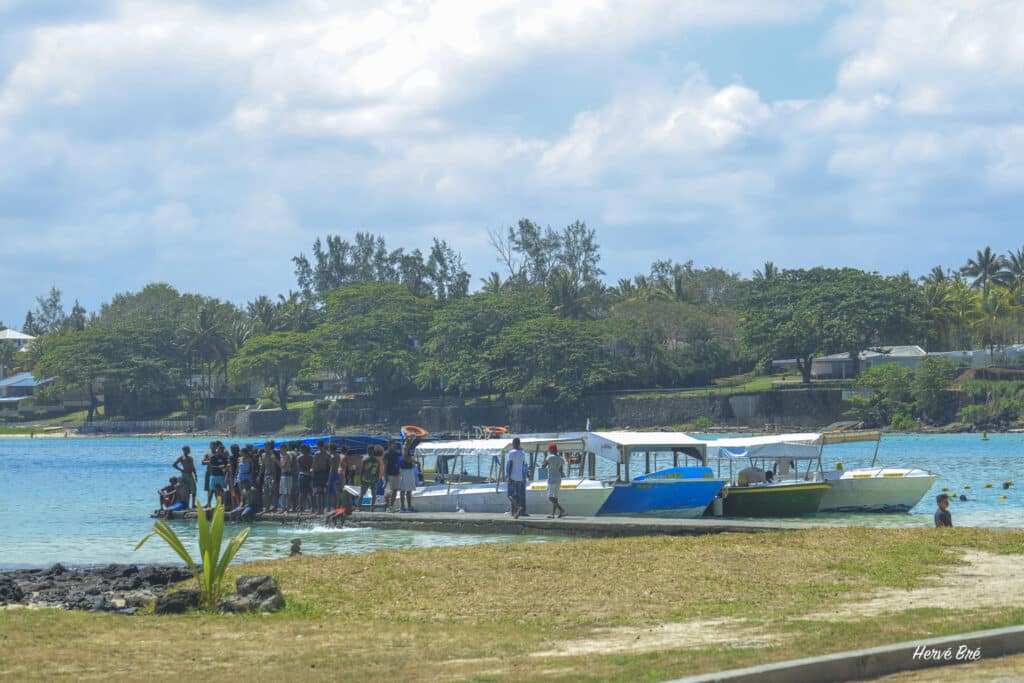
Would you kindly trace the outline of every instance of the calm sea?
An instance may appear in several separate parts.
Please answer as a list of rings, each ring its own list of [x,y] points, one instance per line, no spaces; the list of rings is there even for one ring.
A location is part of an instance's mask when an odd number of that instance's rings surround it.
[[[177,563],[179,559],[157,539],[135,553],[132,548],[153,527],[149,514],[157,505],[156,489],[177,473],[170,466],[186,442],[197,455],[206,451],[201,440],[145,438],[101,439],[0,439],[0,568],[45,566],[59,561],[70,565],[114,562]],[[888,526],[929,526],[934,508],[934,495],[942,488],[969,496],[967,502],[954,502],[951,508],[956,525],[1024,527],[1024,434],[994,434],[986,442],[978,435],[889,436],[883,439],[878,464],[897,466],[913,465],[931,470],[941,475],[934,489],[909,515],[823,515],[818,520],[833,524],[880,524]],[[302,537],[304,553],[342,552],[359,553],[382,548],[401,548],[503,541],[540,541],[538,537],[470,535],[360,529],[297,528],[256,525],[239,559],[273,558],[287,555],[291,538]],[[826,466],[839,459],[847,468],[869,463],[875,444],[850,444],[827,447]],[[181,523],[175,527],[187,540],[187,547],[194,547],[194,525]],[[1004,492],[1002,482],[1013,481],[1016,485]]]

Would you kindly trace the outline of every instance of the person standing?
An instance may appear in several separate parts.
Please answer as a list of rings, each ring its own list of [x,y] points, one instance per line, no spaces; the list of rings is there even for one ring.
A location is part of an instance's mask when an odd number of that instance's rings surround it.
[[[413,493],[416,487],[416,462],[412,448],[407,443],[399,461],[400,480],[399,484],[401,499],[401,512],[415,512],[412,501]]]
[[[376,498],[376,491],[378,483],[383,481],[384,474],[383,449],[379,444],[371,447],[370,451],[362,461],[360,490],[358,504],[361,512],[365,494],[369,490],[371,498],[371,512],[375,512]]]
[[[264,444],[261,462],[262,486],[262,509],[267,510],[272,510],[276,511],[278,495],[278,464],[272,439]]]
[[[292,451],[290,443],[284,443],[280,450],[280,475],[279,484],[280,510],[287,512],[293,510],[292,498],[294,475],[294,452]]]
[[[559,504],[559,495],[565,462],[559,453],[555,442],[548,445],[548,455],[545,459],[543,465],[548,470],[547,487],[547,493],[548,499],[552,504],[552,513],[547,516],[549,518],[561,518],[567,515],[567,511]]]
[[[517,518],[525,513],[526,453],[521,448],[521,438],[515,437],[512,443],[512,449],[508,454],[506,477],[507,481],[508,496],[512,504],[512,518]]]
[[[324,440],[319,440],[313,462],[312,469],[313,511],[324,513],[330,476],[331,464],[331,456]]]
[[[174,463],[173,467],[181,472],[184,482],[188,489],[191,501],[190,506],[196,505],[197,484],[196,467],[193,459],[190,453],[190,447],[186,445],[182,447],[182,454]]]
[[[208,492],[207,508],[211,505],[213,497],[217,490],[218,486],[223,490],[226,482],[225,473],[228,463],[223,446],[219,444],[211,444],[211,451],[208,457],[207,467],[208,477]]]
[[[398,452],[396,442],[393,440],[389,442],[388,449],[384,456],[384,463],[386,479],[385,508],[387,512],[395,512],[395,504],[401,483],[401,468],[400,463],[404,456]],[[405,507],[403,497],[403,512]]]
[[[936,496],[937,509],[934,515],[934,521],[935,527],[952,527],[952,516],[948,509],[949,505],[948,494],[942,493]]]
[[[313,490],[311,481],[313,468],[314,458],[308,445],[304,443],[300,445],[300,453],[297,459],[297,482],[299,486],[298,495],[298,511],[302,512],[306,510],[306,502],[308,501],[310,505],[310,511],[314,511],[313,502]]]

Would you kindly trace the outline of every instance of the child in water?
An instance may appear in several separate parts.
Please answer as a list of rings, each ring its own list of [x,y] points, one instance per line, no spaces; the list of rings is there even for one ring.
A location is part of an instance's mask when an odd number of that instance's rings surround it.
[[[935,527],[953,527],[951,514],[948,510],[949,504],[948,494],[943,493],[936,496],[937,509],[934,515],[934,519]]]

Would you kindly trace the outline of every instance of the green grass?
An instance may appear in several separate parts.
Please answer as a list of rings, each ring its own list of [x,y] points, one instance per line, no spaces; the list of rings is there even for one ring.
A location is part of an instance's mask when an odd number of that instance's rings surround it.
[[[236,676],[239,671],[257,672],[261,679],[303,680],[372,679],[385,676],[399,680],[436,680],[441,670],[446,680],[662,680],[685,675],[1024,622],[1024,611],[1010,597],[998,608],[937,605],[879,616],[837,619],[835,609],[883,592],[928,587],[962,563],[966,550],[1024,554],[1020,532],[976,529],[885,529],[848,528],[742,535],[581,540],[540,544],[505,544],[381,551],[364,555],[304,556],[237,566],[233,574],[274,574],[285,591],[289,606],[281,613],[265,616],[226,617],[195,614],[177,617],[119,616],[27,610],[0,611],[0,678],[70,678],[81,680]],[[635,647],[657,629],[675,628],[679,633],[640,652]],[[717,630],[724,638],[703,642],[698,639]],[[580,655],[579,647],[598,648]]]

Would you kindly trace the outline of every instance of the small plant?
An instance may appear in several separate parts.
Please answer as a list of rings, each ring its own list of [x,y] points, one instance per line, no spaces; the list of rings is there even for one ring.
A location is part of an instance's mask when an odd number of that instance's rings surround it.
[[[160,520],[155,523],[153,531],[141,540],[134,550],[140,549],[153,535],[159,536],[181,557],[195,577],[201,596],[202,605],[209,611],[215,611],[222,593],[222,583],[228,566],[248,537],[250,529],[246,528],[230,539],[222,555],[221,550],[223,537],[225,509],[222,501],[218,503],[213,512],[212,522],[207,520],[206,511],[196,503],[199,549],[202,565],[198,567],[176,533],[166,520]]]

